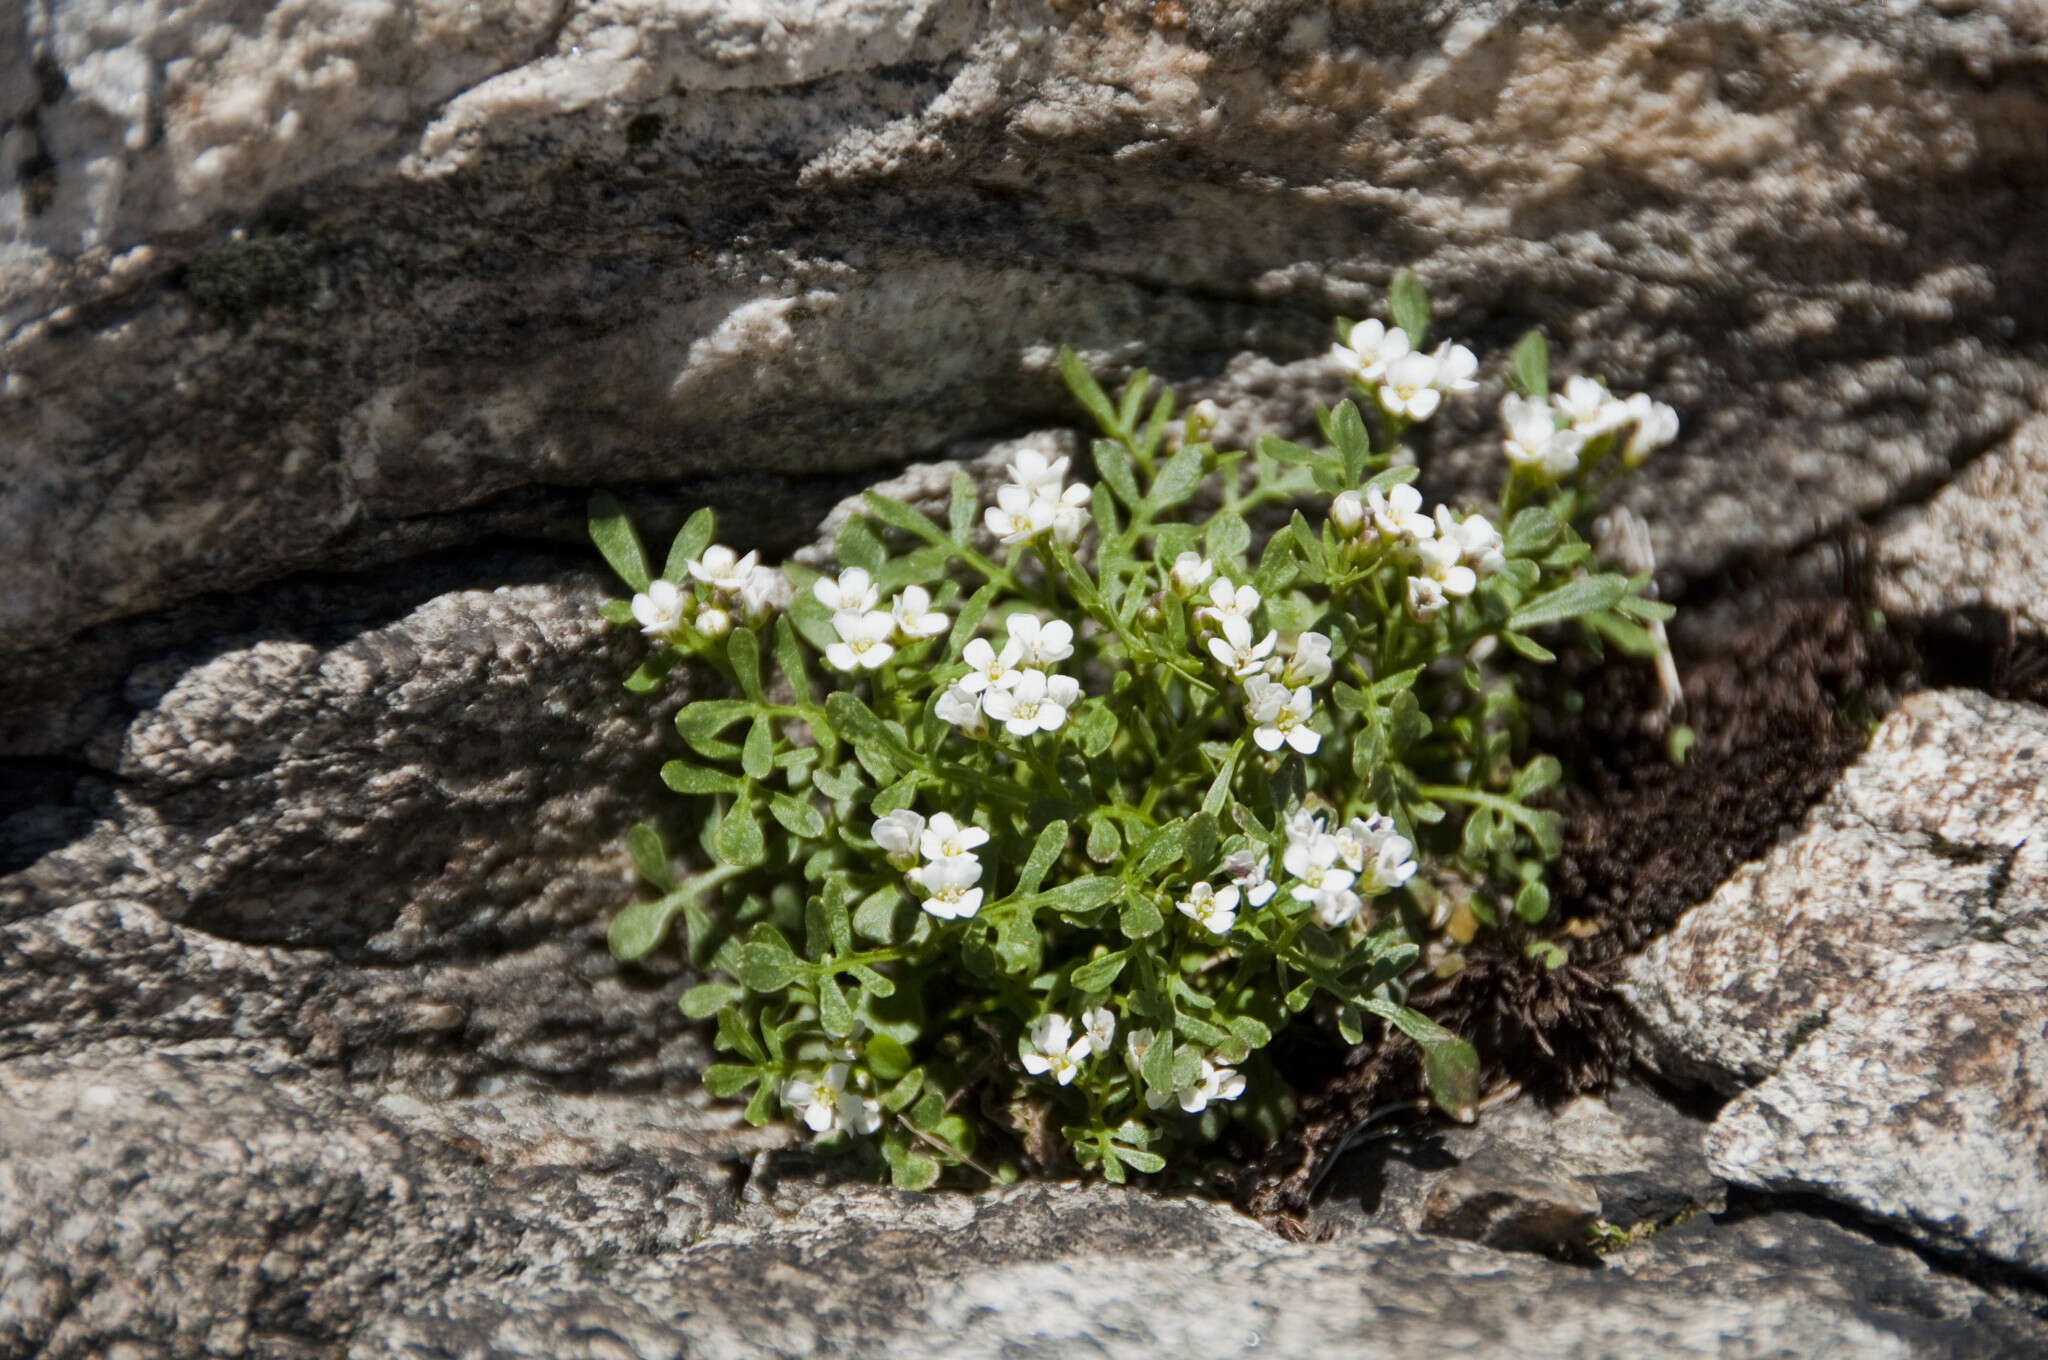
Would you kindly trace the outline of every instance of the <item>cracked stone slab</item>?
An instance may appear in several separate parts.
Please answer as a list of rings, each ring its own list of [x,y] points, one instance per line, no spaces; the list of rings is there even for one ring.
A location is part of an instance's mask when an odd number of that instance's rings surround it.
[[[1589,1269],[1391,1230],[1353,1230],[1326,1244],[1290,1244],[1213,1201],[1041,1182],[975,1195],[911,1195],[835,1180],[826,1168],[745,1182],[690,1154],[589,1141],[591,1108],[527,1102],[494,1126],[527,1134],[468,1146],[435,1133],[400,1104],[369,1108],[266,1045],[230,1039],[152,1048],[124,1039],[67,1055],[0,1060],[0,1352],[77,1360],[127,1353],[233,1357],[662,1357],[1191,1355],[1436,1354],[1758,1356],[1998,1357],[2048,1345],[2048,1324],[1933,1270],[1912,1254],[1797,1215],[1683,1225]]]
[[[1882,534],[1871,549],[1879,602],[1887,610],[1906,617],[1929,618],[1970,609],[2007,610],[2022,630],[2048,636],[2048,545],[2041,528],[2048,523],[2048,418],[2035,418],[2022,425],[2007,442],[1974,462],[1927,503]]]
[[[1822,1195],[1938,1247],[2048,1273],[2048,711],[1960,690],[1914,694],[1881,724],[1869,749],[1793,837],[1748,866],[1630,965],[1624,992],[1646,1025],[1656,1062],[1734,1095],[1707,1136],[1713,1170],[1737,1185]]]
[[[1307,401],[1342,391],[1323,351],[1331,316],[1372,310],[1397,267],[1421,271],[1455,333],[1492,355],[1541,322],[1568,366],[1675,403],[1686,429],[1633,492],[1667,569],[1688,576],[1811,540],[1929,485],[2040,410],[2044,373],[2026,319],[2042,306],[2045,28],[2032,8],[1992,2],[1881,9],[1846,3],[1435,5],[1401,11],[1289,0],[740,3],[309,0],[280,11],[202,0],[169,11],[97,0],[18,6],[0,56],[0,148],[15,180],[0,202],[0,533],[24,549],[0,591],[0,653],[51,648],[82,628],[313,568],[373,566],[499,533],[573,534],[574,489],[607,484],[752,486],[923,458],[957,440],[1075,420],[1049,362],[1062,341],[1110,371],[1135,365],[1267,399],[1305,425]],[[1435,421],[1431,482],[1465,490],[1499,476],[1489,385]]]

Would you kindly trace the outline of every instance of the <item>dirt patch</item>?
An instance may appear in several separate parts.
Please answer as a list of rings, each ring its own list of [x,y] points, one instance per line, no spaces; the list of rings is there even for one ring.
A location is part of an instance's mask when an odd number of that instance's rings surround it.
[[[1605,1084],[1631,1063],[1627,1015],[1613,988],[1618,963],[1715,890],[1737,866],[1761,853],[1831,787],[1897,697],[1924,684],[1968,682],[2007,690],[2037,686],[2048,669],[2006,634],[1982,625],[1959,640],[1929,628],[1890,627],[1854,598],[1770,598],[1745,590],[1754,603],[1729,627],[1727,605],[1673,636],[1694,743],[1683,766],[1671,761],[1653,676],[1638,662],[1568,663],[1544,678],[1556,698],[1573,691],[1584,703],[1547,705],[1559,717],[1535,738],[1572,772],[1560,805],[1567,822],[1565,849],[1551,877],[1558,918],[1570,923],[1565,964],[1552,970],[1522,954],[1527,938],[1512,928],[1468,951],[1469,965],[1453,979],[1411,997],[1414,1003],[1476,1044],[1489,1088],[1515,1082],[1543,1099],[1558,1100]],[[1353,1130],[1420,1094],[1413,1049],[1398,1040],[1351,1050],[1308,1086],[1295,1126],[1239,1183],[1245,1206],[1283,1231],[1300,1233],[1315,1187]],[[1291,1076],[1310,1076],[1315,1060],[1298,1051]]]

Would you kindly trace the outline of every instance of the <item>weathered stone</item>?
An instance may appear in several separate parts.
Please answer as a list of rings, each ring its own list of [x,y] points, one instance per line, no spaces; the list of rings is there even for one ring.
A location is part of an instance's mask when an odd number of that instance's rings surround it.
[[[2021,629],[2037,635],[2048,634],[2048,547],[2040,530],[2048,521],[2048,419],[2036,418],[2021,426],[2008,441],[1973,463],[1922,507],[1916,507],[1879,537],[1872,550],[1879,600],[1885,609],[1907,617],[1939,617],[1970,609],[1994,609],[2011,613]]]
[[[1971,1252],[2039,1272],[2048,1265],[2048,989],[2048,712],[1959,690],[1913,695],[1879,729],[1868,752],[1793,838],[1748,867],[1631,965],[1626,991],[1647,1026],[1662,1065],[1736,1094],[1708,1135],[1714,1170],[1739,1185],[1823,1194],[1947,1250]]]
[[[745,1186],[672,1141],[652,1155],[615,1141],[585,1105],[543,1095],[493,1126],[525,1133],[452,1150],[405,1122],[405,1110],[372,1113],[258,1043],[215,1041],[150,1050],[122,1040],[63,1059],[20,1056],[0,1065],[0,1349],[61,1360],[117,1354],[120,1345],[194,1355],[458,1357],[785,1356],[826,1352],[914,1356],[1240,1354],[1252,1346],[1288,1354],[1514,1353],[1527,1356],[1801,1354],[1839,1348],[1858,1355],[1966,1357],[2021,1353],[2048,1343],[2048,1325],[1932,1273],[1911,1255],[1799,1217],[1675,1228],[1591,1270],[1393,1231],[1356,1231],[1324,1245],[1290,1245],[1214,1202],[1042,1183],[979,1195],[907,1195],[807,1176]]]
[[[0,65],[8,243],[0,261],[0,530],[18,551],[0,602],[0,650],[48,646],[85,626],[310,566],[372,564],[497,531],[534,531],[552,488],[871,467],[1072,412],[1049,372],[1052,347],[1262,389],[1299,422],[1304,398],[1340,390],[1320,351],[1332,314],[1372,310],[1396,266],[1418,267],[1440,298],[1448,329],[1492,352],[1538,321],[1561,343],[1560,361],[1676,402],[1687,434],[1636,488],[1668,569],[1695,575],[1742,553],[1785,548],[1882,507],[2007,434],[2037,407],[2043,266],[2043,27],[2031,10],[1996,3],[1896,10],[1832,4],[1437,6],[1405,12],[1293,0],[713,3],[304,4],[276,13],[202,0],[170,19],[103,0],[25,7]],[[1446,488],[1496,476],[1488,390],[1442,417],[1430,476]]]
[[[1471,1159],[1435,1182],[1424,1201],[1420,1226],[1427,1232],[1454,1237],[1505,1250],[1534,1251],[1568,1251],[1583,1247],[1587,1231],[1603,1213],[1599,1193],[1585,1181],[1550,1171],[1533,1160],[1514,1158],[1492,1149],[1489,1154]]]

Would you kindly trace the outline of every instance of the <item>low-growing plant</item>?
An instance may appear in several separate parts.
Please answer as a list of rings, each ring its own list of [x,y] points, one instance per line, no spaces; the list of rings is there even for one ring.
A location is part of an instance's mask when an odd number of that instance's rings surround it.
[[[689,517],[656,577],[615,500],[592,499],[591,534],[634,597],[605,604],[606,618],[639,627],[655,649],[626,685],[649,692],[687,658],[720,692],[682,705],[675,727],[693,755],[663,766],[709,867],[683,874],[651,823],[632,830],[633,862],[660,896],[620,913],[609,938],[620,959],[642,959],[671,936],[705,977],[680,1002],[690,1017],[714,1017],[722,1061],[704,1073],[712,1095],[746,1099],[751,1122],[787,1118],[876,1160],[900,1186],[928,1187],[954,1166],[1013,1175],[977,1157],[993,1135],[1045,1162],[1065,1157],[1116,1182],[1216,1139],[1234,1119],[1270,1137],[1290,1118],[1291,1096],[1265,1056],[1277,1031],[1310,1013],[1352,1044],[1387,1028],[1420,1046],[1429,1088],[1443,1109],[1467,1118],[1478,1093],[1474,1050],[1405,1002],[1416,980],[1453,971],[1476,933],[1518,921],[1538,957],[1562,957],[1536,928],[1550,912],[1543,866],[1559,852],[1557,816],[1541,804],[1561,767],[1528,747],[1522,672],[1564,638],[1655,656],[1668,609],[1647,596],[1648,577],[1601,569],[1580,532],[1602,490],[1676,432],[1670,408],[1577,377],[1553,395],[1539,335],[1516,347],[1505,414],[1508,473],[1495,516],[1424,507],[1402,441],[1445,400],[1475,387],[1476,358],[1455,343],[1424,351],[1429,307],[1412,275],[1400,277],[1388,321],[1339,322],[1337,349],[1363,398],[1321,412],[1318,447],[1265,436],[1249,451],[1218,446],[1206,403],[1176,422],[1174,397],[1140,371],[1113,401],[1069,351],[1060,371],[1097,426],[1093,483],[1070,479],[1069,458],[1018,452],[990,506],[959,473],[942,520],[873,492],[838,534],[836,572],[769,567],[718,544],[708,509]]]

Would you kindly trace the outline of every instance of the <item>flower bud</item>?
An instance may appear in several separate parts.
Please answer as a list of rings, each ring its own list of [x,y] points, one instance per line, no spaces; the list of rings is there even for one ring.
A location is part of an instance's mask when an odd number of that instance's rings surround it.
[[[1344,491],[1333,499],[1329,508],[1328,518],[1341,534],[1354,538],[1361,530],[1365,521],[1365,507],[1362,499],[1357,491]]]

